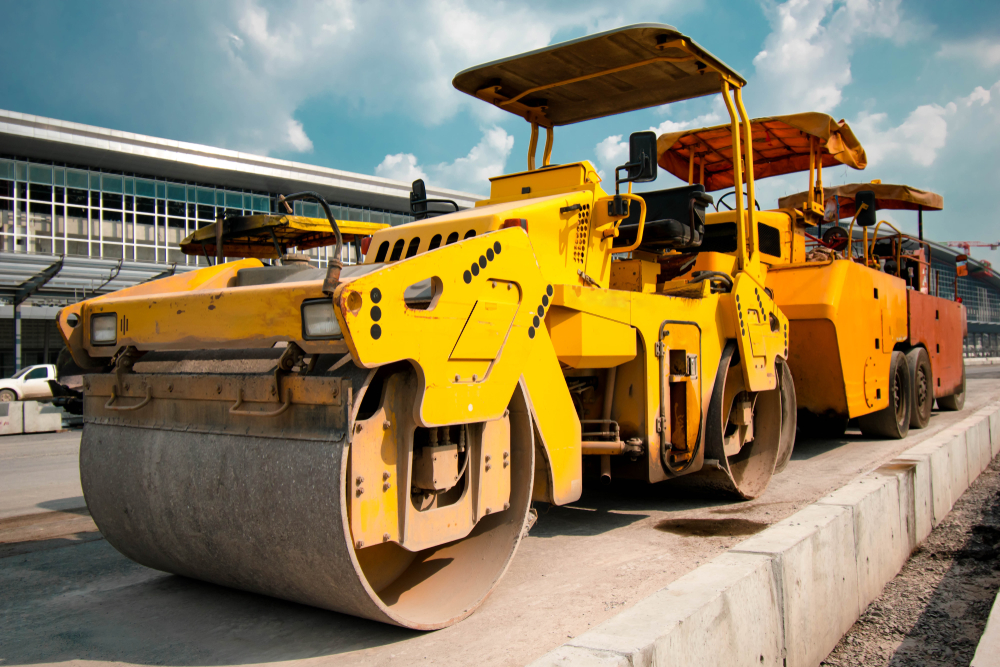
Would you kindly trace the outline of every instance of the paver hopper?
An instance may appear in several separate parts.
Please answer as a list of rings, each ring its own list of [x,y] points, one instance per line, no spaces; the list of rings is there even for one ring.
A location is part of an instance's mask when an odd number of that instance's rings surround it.
[[[743,78],[671,26],[641,23],[466,70],[455,77],[456,88],[525,118],[533,127],[527,171],[491,178],[491,196],[472,209],[434,216],[420,182],[411,198],[418,221],[374,232],[362,265],[264,266],[258,258],[228,262],[93,299],[62,310],[58,322],[77,363],[87,367],[81,473],[90,512],[110,543],[132,559],[152,567],[412,628],[441,628],[470,614],[497,584],[519,543],[531,500],[564,505],[580,498],[584,479],[684,480],[745,498],[758,496],[792,448],[796,410],[787,356],[788,322],[765,288],[751,211],[739,206],[739,241],[729,270],[708,273],[678,289],[662,289],[651,270],[670,249],[698,247],[703,238],[704,188],[632,194],[619,186],[656,178],[655,135],[632,135],[629,162],[617,170],[613,195],[590,162],[549,165],[554,127],[709,94],[722,94],[730,114],[736,185],[752,187],[754,159],[741,134]],[[210,255],[209,244],[248,256],[280,255],[285,223],[267,216],[258,220],[226,220],[193,236],[190,249]],[[321,200],[338,253],[349,223],[337,222],[318,195],[298,194]],[[548,134],[541,165],[534,164],[539,126]]]

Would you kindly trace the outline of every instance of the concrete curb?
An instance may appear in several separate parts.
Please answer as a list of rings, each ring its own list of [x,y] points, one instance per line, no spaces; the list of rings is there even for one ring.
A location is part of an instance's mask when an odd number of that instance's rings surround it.
[[[1000,595],[994,601],[983,635],[978,643],[977,648],[969,667],[1000,667]]]
[[[995,403],[904,452],[886,464],[746,540],[630,608],[531,663],[531,667],[580,666],[727,665],[807,667],[818,665],[905,563],[911,553],[946,515],[961,495],[1000,451],[1000,404]]]
[[[964,362],[966,366],[983,366],[1000,365],[1000,357],[976,357],[974,358],[966,358]]]

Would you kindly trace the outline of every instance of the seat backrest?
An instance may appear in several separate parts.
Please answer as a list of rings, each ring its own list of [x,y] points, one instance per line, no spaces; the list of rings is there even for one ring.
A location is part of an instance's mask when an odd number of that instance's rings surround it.
[[[668,189],[639,193],[646,203],[647,210],[646,217],[646,222],[661,220],[676,220],[685,224],[691,224],[690,216],[693,202],[696,216],[700,208],[700,217],[703,222],[705,207],[713,201],[711,196],[706,194],[704,186],[700,184],[694,184]],[[628,216],[621,224],[638,224],[640,211],[638,207],[632,207]]]
[[[640,193],[647,205],[643,246],[679,249],[692,249],[701,245],[705,228],[704,222],[706,206],[712,203],[713,198],[705,193],[703,184],[697,184],[662,190]],[[634,242],[638,229],[640,207],[632,205],[628,216],[619,225],[620,236],[615,242],[615,246],[624,246]]]

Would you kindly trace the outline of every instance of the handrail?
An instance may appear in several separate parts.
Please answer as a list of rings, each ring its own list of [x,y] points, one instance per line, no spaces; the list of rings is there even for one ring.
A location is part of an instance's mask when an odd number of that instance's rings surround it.
[[[290,389],[286,395],[287,397],[284,403],[276,410],[266,412],[262,411],[238,410],[243,404],[243,392],[242,387],[238,389],[236,402],[229,410],[229,414],[241,416],[272,417],[284,413],[290,407],[292,398]]]
[[[118,406],[112,405],[117,397],[119,398],[116,393],[117,386],[113,385],[111,389],[111,396],[103,408],[116,411],[128,411],[140,409],[153,400],[151,387],[147,386],[146,391],[146,395],[143,401],[135,405],[129,406]]]
[[[636,237],[636,241],[631,245],[625,248],[617,248],[613,250],[615,254],[631,252],[638,248],[642,244],[646,211],[646,203],[640,196],[631,194],[620,194],[619,196],[623,199],[638,201],[641,207],[637,232]],[[604,238],[615,238],[619,225],[624,218],[619,219],[615,225],[610,230],[606,230],[603,235]]]

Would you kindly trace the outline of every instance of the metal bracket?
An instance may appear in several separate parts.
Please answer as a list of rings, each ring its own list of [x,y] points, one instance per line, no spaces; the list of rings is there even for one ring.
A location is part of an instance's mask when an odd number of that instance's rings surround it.
[[[274,388],[277,399],[280,403],[282,394],[281,378],[290,373],[295,366],[300,365],[305,356],[305,352],[295,342],[289,342],[279,359],[276,367],[274,371]]]

